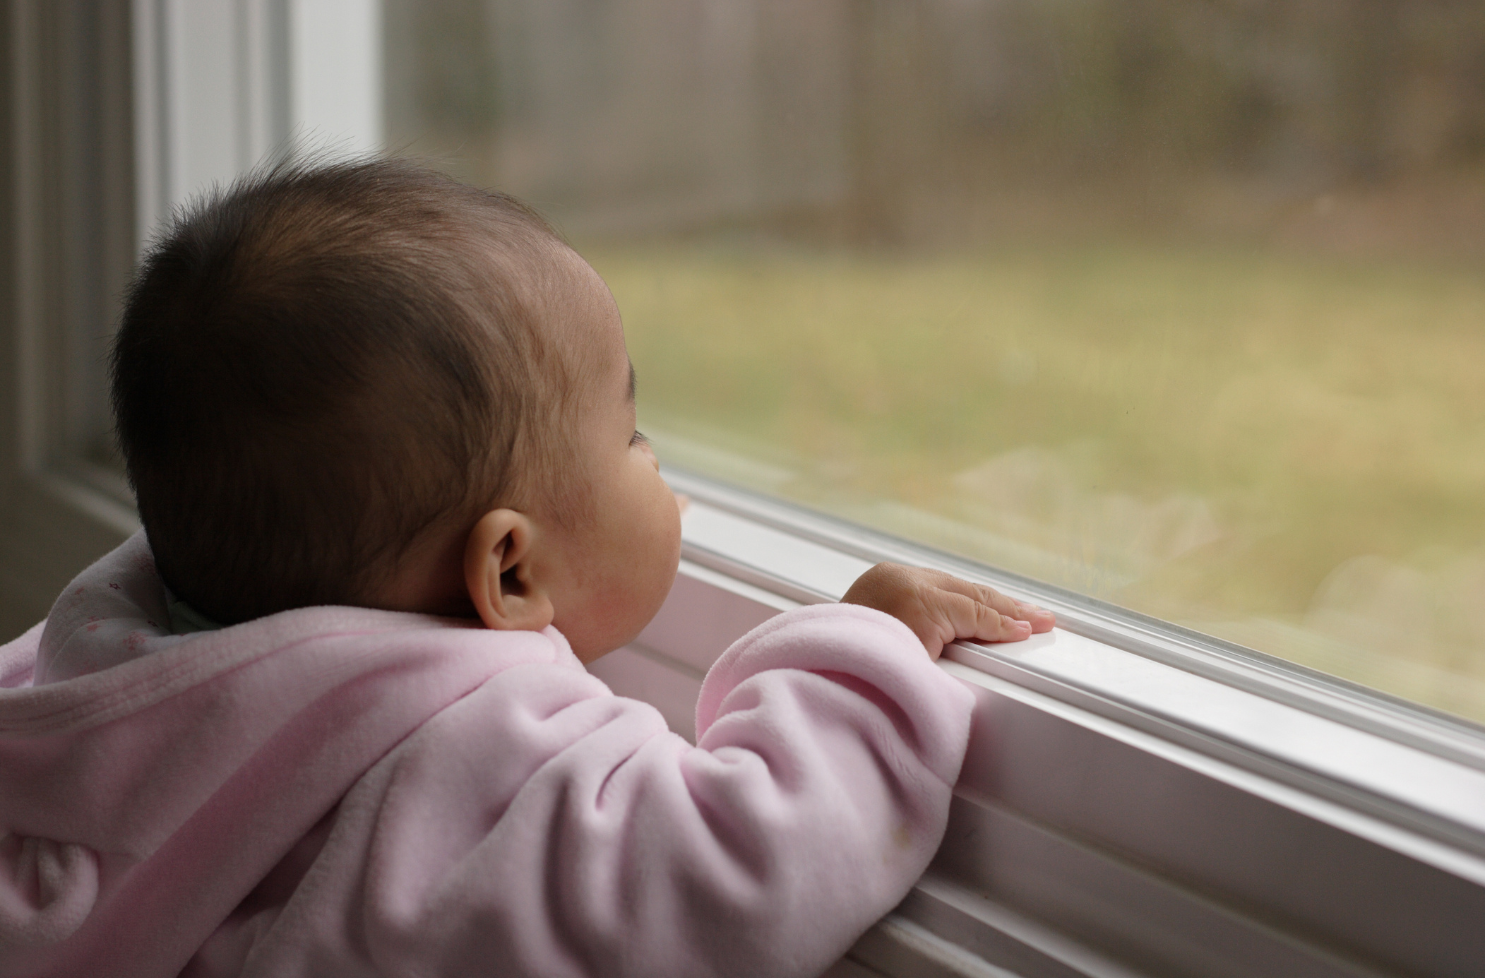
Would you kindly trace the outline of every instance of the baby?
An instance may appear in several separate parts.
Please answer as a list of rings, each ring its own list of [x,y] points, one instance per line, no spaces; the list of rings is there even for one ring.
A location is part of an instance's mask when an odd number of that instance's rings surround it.
[[[113,358],[116,424],[145,530],[78,576],[43,622],[0,651],[0,975],[816,975],[905,894],[936,849],[966,743],[973,696],[930,661],[952,639],[1015,640],[1053,626],[1050,614],[937,572],[879,564],[843,600],[782,614],[738,641],[706,675],[697,709],[696,746],[669,732],[653,707],[614,696],[581,666],[634,639],[664,602],[679,566],[680,510],[635,422],[634,380],[615,303],[601,279],[540,217],[510,197],[471,189],[412,163],[383,160],[267,169],[189,208],[152,249],[129,295]]]

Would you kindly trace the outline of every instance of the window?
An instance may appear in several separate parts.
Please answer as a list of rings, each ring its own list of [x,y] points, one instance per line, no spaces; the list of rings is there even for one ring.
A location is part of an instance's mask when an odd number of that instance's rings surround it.
[[[1485,53],[1485,19],[1465,5],[1124,0],[880,0],[799,4],[642,0],[596,3],[385,0],[388,142],[435,157],[459,176],[520,194],[554,217],[615,290],[640,378],[641,424],[697,503],[686,524],[686,568],[669,605],[638,643],[594,667],[617,689],[654,700],[683,731],[702,671],[728,640],[784,603],[835,597],[873,559],[933,562],[1055,606],[1065,627],[1043,645],[956,651],[954,669],[982,690],[980,728],[941,857],[910,898],[840,965],[897,974],[1261,974],[1468,973],[1483,951],[1467,920],[1477,912],[1485,759],[1479,728],[1329,676],[1477,721],[1485,718],[1485,521],[1479,473],[1485,279],[1478,271],[1485,155],[1476,63]]]
[[[387,0],[387,119],[390,144],[440,156],[461,176],[526,196],[558,220],[616,291],[640,374],[643,418],[668,461],[1062,586],[1479,721],[1485,714],[1485,475],[1474,460],[1485,456],[1485,277],[1479,272],[1485,215],[1484,17],[1475,5],[1352,2],[1207,4],[1178,0],[888,0],[799,4],[646,0],[576,3]]]
[[[976,733],[942,853],[904,904],[863,938],[831,975],[1469,975],[1485,957],[1485,789],[1482,682],[1481,317],[1482,17],[1466,4],[1052,0],[604,0],[137,0],[92,4],[14,0],[3,7],[9,194],[5,267],[15,300],[0,323],[4,530],[0,593],[12,635],[39,617],[68,576],[137,525],[109,463],[97,359],[116,292],[153,217],[206,181],[229,178],[297,132],[309,142],[432,153],[461,177],[519,192],[557,220],[616,290],[640,374],[641,412],[679,487],[692,494],[681,577],[660,618],[596,669],[619,691],[649,699],[684,733],[702,671],[731,639],[783,607],[835,597],[873,560],[929,562],[1055,607],[1059,632],[1016,647],[955,647],[945,667],[977,689]]]

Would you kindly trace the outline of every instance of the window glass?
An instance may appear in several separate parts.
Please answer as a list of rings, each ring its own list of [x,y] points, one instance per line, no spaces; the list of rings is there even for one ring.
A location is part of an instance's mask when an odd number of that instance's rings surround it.
[[[386,0],[386,126],[390,145],[437,158],[460,177],[522,195],[555,220],[609,282],[622,309],[639,380],[642,423],[668,461],[1065,586],[1480,721],[1485,716],[1485,7],[1475,2],[1366,0]]]

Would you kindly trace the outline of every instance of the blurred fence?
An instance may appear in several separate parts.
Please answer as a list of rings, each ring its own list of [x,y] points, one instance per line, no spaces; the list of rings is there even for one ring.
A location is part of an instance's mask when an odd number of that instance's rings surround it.
[[[1485,167],[1485,4],[1464,0],[725,0],[388,0],[388,122],[393,139],[448,157],[462,175],[518,192],[582,227],[684,227],[721,220],[796,219],[827,225],[850,238],[953,235],[979,200],[1003,198],[1010,188],[1058,188],[1102,181],[1156,206],[1163,191],[1198,181],[1242,181],[1271,195],[1315,195],[1337,186],[1452,180]]]

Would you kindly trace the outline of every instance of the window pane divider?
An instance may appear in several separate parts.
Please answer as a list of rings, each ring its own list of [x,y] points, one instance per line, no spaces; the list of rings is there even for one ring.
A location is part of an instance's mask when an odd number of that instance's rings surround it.
[[[1049,608],[1057,614],[1060,628],[1083,637],[1414,747],[1485,772],[1485,726],[1229,642],[1028,578],[687,472],[667,467],[664,474],[673,487],[717,510],[870,564],[887,561],[937,567]],[[844,592],[838,574],[822,573],[816,568],[796,568],[783,573],[773,570],[776,585],[822,600],[835,600]],[[735,559],[687,539],[697,562],[738,565]],[[758,574],[757,568],[742,568],[739,573]]]
[[[1296,690],[1311,692],[1304,674],[1293,687],[1255,681],[1252,673],[1191,667],[1191,661],[1210,665],[1210,659],[1172,660],[1182,649],[1188,633],[1174,629],[1157,644],[1146,619],[1127,627],[1103,609],[1087,609],[1051,589],[890,539],[870,547],[871,531],[847,527],[854,539],[848,553],[822,542],[844,534],[834,522],[692,476],[666,472],[673,485],[693,498],[685,522],[683,553],[688,560],[805,603],[837,599],[855,575],[880,558],[935,566],[992,584],[1017,597],[1050,605],[1059,615],[1059,634],[999,645],[955,644],[945,655],[952,661],[1258,774],[1430,840],[1418,849],[1485,883],[1485,746],[1466,724],[1454,731],[1426,714],[1412,726],[1389,700],[1338,709],[1348,699],[1297,695]],[[1432,844],[1442,844],[1451,855],[1433,851]],[[1345,690],[1346,698],[1369,695]]]

